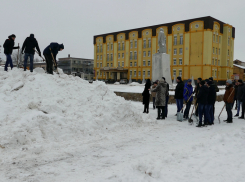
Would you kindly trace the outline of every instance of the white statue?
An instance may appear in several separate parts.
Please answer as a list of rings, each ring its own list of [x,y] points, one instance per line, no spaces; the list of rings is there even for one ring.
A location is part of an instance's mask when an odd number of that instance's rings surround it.
[[[158,41],[159,49],[159,53],[166,53],[166,49],[165,38],[166,38],[164,32],[165,31],[161,28],[160,27],[160,31],[158,35]]]

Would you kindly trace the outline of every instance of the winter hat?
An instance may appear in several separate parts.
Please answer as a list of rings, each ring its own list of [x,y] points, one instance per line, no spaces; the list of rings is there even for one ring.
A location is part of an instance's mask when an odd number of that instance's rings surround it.
[[[239,78],[238,82],[242,83],[244,82],[240,79]]]
[[[161,78],[165,80],[165,77],[163,77]]]
[[[199,81],[202,81],[202,78],[198,78]]]
[[[180,76],[178,76],[177,79],[181,81],[182,80]]]
[[[187,82],[192,82],[191,78],[190,80],[189,78]]]
[[[206,83],[211,80],[206,79],[205,81]]]
[[[59,47],[60,49],[64,49],[64,45],[62,44],[60,44]]]
[[[226,81],[227,83],[232,84],[232,79],[231,81],[230,79]]]
[[[213,77],[210,77],[209,80],[213,81]]]
[[[207,83],[209,86],[212,85],[212,81],[208,81]]]
[[[30,34],[30,37],[33,38],[34,38],[34,34]]]
[[[8,38],[12,38],[12,37],[16,38],[17,37],[13,34],[9,36],[8,37]]]
[[[202,86],[205,85],[205,81],[202,80],[200,83]]]

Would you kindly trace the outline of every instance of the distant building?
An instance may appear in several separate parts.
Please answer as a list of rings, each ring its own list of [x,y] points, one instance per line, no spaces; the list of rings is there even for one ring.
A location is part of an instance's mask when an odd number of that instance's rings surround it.
[[[233,75],[232,79],[238,80],[239,79],[245,80],[245,62],[243,62],[239,60],[235,60],[233,63]]]
[[[95,78],[104,79],[120,80],[121,78],[125,78],[129,79],[131,77],[133,81],[141,82],[143,78],[148,79],[152,79],[152,58],[153,54],[157,53],[159,48],[157,39],[160,28],[163,28],[166,37],[165,42],[167,46],[167,52],[170,56],[171,77],[181,76],[185,81],[193,76],[195,80],[200,77],[205,78],[213,77],[216,82],[223,83],[233,74],[233,65],[235,30],[235,28],[229,24],[225,23],[210,16],[192,19],[168,23],[110,33],[98,35],[94,36],[94,60]]]
[[[89,59],[79,58],[70,57],[70,53],[67,58],[59,58],[57,64],[58,68],[62,69],[65,74],[71,75],[78,76],[82,78],[90,80],[91,79],[93,79],[94,75],[94,68],[93,70],[94,61],[93,59]]]

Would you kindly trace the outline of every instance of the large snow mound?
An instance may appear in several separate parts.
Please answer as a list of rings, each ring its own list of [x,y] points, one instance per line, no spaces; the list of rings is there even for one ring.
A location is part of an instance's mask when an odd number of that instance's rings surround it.
[[[8,148],[32,145],[41,145],[45,143],[67,141],[77,139],[97,133],[101,133],[123,127],[134,127],[139,126],[144,122],[146,122],[147,118],[142,118],[142,114],[139,113],[130,102],[125,101],[124,98],[116,96],[103,82],[94,82],[90,84],[86,81],[78,77],[69,76],[62,73],[58,75],[57,74],[51,75],[45,74],[43,70],[39,69],[35,69],[33,73],[25,72],[20,69],[14,69],[8,72],[0,71],[0,103],[1,107],[0,118],[0,145]]]

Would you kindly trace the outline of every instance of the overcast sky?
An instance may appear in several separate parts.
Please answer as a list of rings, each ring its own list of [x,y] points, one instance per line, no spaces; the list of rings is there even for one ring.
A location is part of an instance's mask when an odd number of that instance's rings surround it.
[[[0,0],[0,44],[3,45],[4,41],[11,34],[17,35],[15,43],[22,45],[25,39],[30,33],[34,33],[39,43],[41,51],[52,42],[64,43],[65,49],[57,55],[58,58],[65,57],[70,53],[72,57],[93,58],[94,49],[93,46],[93,36],[95,35],[130,29],[182,20],[206,16],[211,16],[224,22],[230,24],[236,28],[234,59],[239,59],[245,61],[244,48],[245,36],[241,33],[245,31],[245,26],[244,22],[245,14],[245,0],[151,0],[62,0]],[[0,57],[5,60],[2,47]]]

